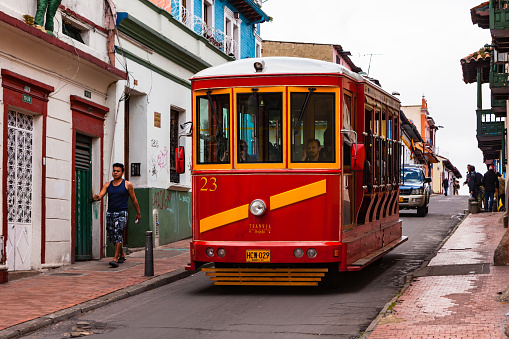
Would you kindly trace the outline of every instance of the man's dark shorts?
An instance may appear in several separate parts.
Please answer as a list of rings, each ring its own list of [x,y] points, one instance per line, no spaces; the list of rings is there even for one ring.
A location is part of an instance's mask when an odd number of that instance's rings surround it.
[[[107,237],[109,242],[118,243],[123,243],[123,235],[125,227],[127,223],[128,215],[128,211],[123,211],[119,212],[106,212],[106,219]]]

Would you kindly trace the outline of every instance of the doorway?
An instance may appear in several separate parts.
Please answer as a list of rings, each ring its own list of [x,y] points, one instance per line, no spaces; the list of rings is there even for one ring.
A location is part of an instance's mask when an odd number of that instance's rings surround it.
[[[7,246],[7,254],[8,268],[10,271],[27,270],[31,270],[32,232],[32,212],[33,190],[33,140],[34,120],[32,115],[25,114],[12,110],[8,110],[7,163],[7,217],[8,223]]]
[[[88,260],[92,259],[92,174],[91,151],[92,139],[86,135],[76,134],[75,169],[75,256],[75,260]]]

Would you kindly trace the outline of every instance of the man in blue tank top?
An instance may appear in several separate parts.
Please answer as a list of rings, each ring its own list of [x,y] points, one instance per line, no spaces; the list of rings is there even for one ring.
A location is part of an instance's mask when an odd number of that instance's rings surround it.
[[[137,213],[135,222],[138,223],[141,218],[139,205],[135,195],[132,183],[122,178],[124,173],[124,165],[119,163],[114,163],[112,172],[113,180],[104,184],[99,194],[95,194],[93,198],[96,201],[100,201],[108,193],[108,207],[106,215],[106,219],[107,237],[109,242],[113,242],[115,247],[114,260],[109,262],[109,266],[117,267],[126,260],[122,245],[123,245],[123,236],[128,217],[128,198],[130,197]]]

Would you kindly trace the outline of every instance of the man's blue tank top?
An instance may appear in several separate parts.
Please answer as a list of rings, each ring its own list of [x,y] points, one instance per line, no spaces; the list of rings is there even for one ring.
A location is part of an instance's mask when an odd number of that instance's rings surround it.
[[[128,199],[129,195],[128,191],[125,186],[125,179],[123,179],[120,185],[116,186],[113,185],[113,181],[111,181],[107,188],[108,198],[108,212],[119,212],[128,210]]]

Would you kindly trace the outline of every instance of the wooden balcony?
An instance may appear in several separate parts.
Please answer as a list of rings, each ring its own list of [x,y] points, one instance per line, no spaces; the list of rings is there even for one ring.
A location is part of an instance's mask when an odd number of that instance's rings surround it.
[[[491,33],[493,40],[493,44],[496,49],[500,52],[509,52],[509,0],[490,0],[489,12],[490,28]]]
[[[476,110],[477,118],[477,133],[478,147],[483,153],[486,159],[494,159],[499,157],[500,150],[501,152],[505,136],[505,123],[504,118],[496,117],[492,110]]]
[[[509,93],[508,80],[509,74],[505,70],[505,65],[495,64],[491,64],[490,81],[490,88],[492,93],[492,97],[496,100],[505,100],[509,99]]]

